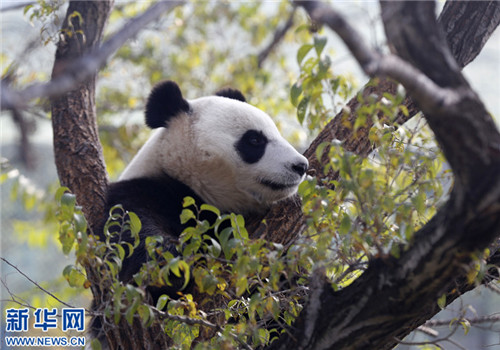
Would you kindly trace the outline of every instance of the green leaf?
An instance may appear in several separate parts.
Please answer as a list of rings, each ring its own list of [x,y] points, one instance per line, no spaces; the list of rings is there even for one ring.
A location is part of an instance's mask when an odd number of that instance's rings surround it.
[[[327,42],[327,38],[325,37],[321,37],[315,36],[314,39],[314,47],[318,56],[320,56]]]
[[[133,303],[127,310],[125,314],[125,317],[127,321],[130,325],[132,325],[134,316],[140,304],[139,301],[140,301],[139,298],[136,298]]]
[[[83,214],[75,213],[74,213],[73,217],[75,225],[77,232],[85,233],[87,230],[87,222]]]
[[[200,206],[200,210],[205,211],[209,211],[214,213],[218,216],[222,215],[221,214],[219,209],[214,206],[207,204],[203,204]]]
[[[147,305],[143,304],[141,304],[140,306],[139,304],[138,311],[137,309],[140,318],[143,325],[144,326],[145,326],[152,321],[151,320],[154,318],[154,315],[152,311]]]
[[[300,66],[302,62],[305,57],[313,47],[313,45],[309,44],[304,44],[304,45],[300,47],[297,53],[297,61]]]
[[[188,196],[184,198],[183,203],[183,207],[185,208],[195,204],[195,202],[194,198]]]
[[[464,330],[464,335],[467,335],[471,327],[471,325],[469,321],[465,319],[463,319],[460,323],[462,326]]]
[[[330,60],[329,56],[327,56],[325,57],[319,61],[319,67],[317,79],[324,79],[326,76],[331,64],[331,60]]]
[[[30,5],[25,6],[23,11],[23,15],[27,15],[26,14],[34,5],[32,4],[28,4]]]
[[[183,290],[186,288],[189,283],[191,277],[190,276],[190,268],[188,264],[183,260],[178,260],[176,264],[175,265],[175,270],[177,271],[172,271],[179,277],[181,277],[181,270],[183,273],[184,279],[184,283],[182,287],[179,289]]]
[[[293,105],[293,106],[297,107],[298,103],[298,100],[302,92],[302,86],[301,82],[297,82],[292,85],[290,93],[291,102]]]
[[[320,161],[321,164],[322,160],[322,159],[325,148],[331,144],[328,142],[324,142],[317,146],[316,151],[315,150],[317,160]]]
[[[125,286],[121,285],[119,285],[115,287],[113,308],[113,313],[115,325],[116,323],[117,325],[119,321],[121,316],[121,309],[122,305],[121,300],[122,300],[122,296],[125,290]]]
[[[344,235],[348,233],[351,227],[351,221],[350,217],[346,214],[344,214],[339,229],[339,233],[342,235]]]
[[[446,294],[444,294],[438,299],[437,303],[440,308],[443,309],[446,307]]]
[[[62,186],[57,189],[55,196],[56,202],[60,203],[61,201],[61,199],[64,193],[69,192],[69,188]]]
[[[68,282],[68,284],[72,287],[82,287],[86,280],[86,278],[84,274],[73,265],[69,265],[65,267],[63,271],[63,275]]]
[[[130,223],[130,228],[133,236],[138,235],[141,229],[142,225],[140,220],[138,216],[133,212],[128,212],[129,219]]]
[[[297,118],[300,124],[302,125],[305,119],[306,114],[308,105],[310,100],[310,98],[309,96],[305,96],[300,102],[297,108]]]
[[[169,299],[170,298],[166,295],[161,295],[157,302],[156,307],[157,309],[162,310],[166,305]]]
[[[248,280],[245,276],[239,278],[236,283],[236,293],[238,297],[242,295],[246,290],[248,285]]]
[[[426,196],[424,192],[419,192],[416,196],[412,197],[412,202],[415,207],[416,211],[420,214],[423,214],[425,210]]]
[[[64,193],[61,197],[61,206],[71,208],[71,210],[73,210],[76,204],[76,196],[70,193]]]
[[[207,247],[209,254],[213,257],[218,258],[220,255],[222,250],[220,245],[218,241],[212,238],[210,238],[211,244]]]
[[[245,228],[245,221],[243,216],[239,214],[234,217],[234,221],[236,225],[235,230],[239,235],[238,234],[238,238],[247,239],[248,239],[248,233]]]
[[[183,209],[180,216],[181,224],[185,224],[186,223],[190,220],[192,219],[196,220],[196,217],[192,210],[188,209]]]

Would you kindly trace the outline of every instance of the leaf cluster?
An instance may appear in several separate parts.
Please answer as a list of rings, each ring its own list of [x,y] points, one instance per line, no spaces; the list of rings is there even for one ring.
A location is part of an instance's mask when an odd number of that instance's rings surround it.
[[[331,115],[336,113],[338,105],[342,104],[352,93],[352,87],[349,81],[343,76],[334,74],[331,68],[332,64],[332,60],[329,55],[324,53],[327,42],[327,37],[316,34],[313,37],[313,42],[304,44],[298,49],[296,58],[300,71],[299,79],[292,86],[290,92],[290,97],[292,104],[297,108],[297,118],[300,124],[307,122],[307,126],[311,132],[317,131],[324,127],[329,120]],[[296,31],[306,30],[306,26],[301,26]]]
[[[39,0],[35,3],[26,5],[24,8],[23,14],[28,17],[29,20],[32,26],[35,21],[41,24],[40,35],[43,44],[45,45],[56,42],[58,38],[58,34],[57,25],[59,21],[59,11],[65,2],[62,0]]]
[[[443,168],[444,158],[434,142],[432,136],[421,117],[408,126],[399,127],[383,125],[379,120],[390,120],[400,113],[408,113],[402,104],[403,96],[386,95],[381,99],[359,104],[356,122],[345,126],[355,129],[367,126],[367,120],[372,126],[368,135],[375,149],[369,157],[362,157],[344,150],[340,141],[322,144],[316,150],[316,157],[321,160],[328,159],[323,172],[337,174],[336,179],[322,182],[312,178],[301,184],[299,191],[303,198],[303,210],[307,217],[308,231],[300,245],[300,254],[314,257],[308,265],[309,271],[326,266],[335,288],[342,288],[361,272],[372,257],[397,256],[412,239],[414,233],[433,216],[446,197],[453,181],[450,170]]]

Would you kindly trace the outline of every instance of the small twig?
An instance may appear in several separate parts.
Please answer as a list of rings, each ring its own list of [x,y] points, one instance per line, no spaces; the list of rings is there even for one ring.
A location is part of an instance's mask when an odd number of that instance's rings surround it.
[[[99,49],[94,52],[88,53],[69,65],[61,74],[46,83],[36,83],[29,86],[23,90],[17,91],[10,88],[7,81],[2,80],[1,87],[0,105],[2,110],[24,108],[30,100],[39,97],[56,97],[72,89],[78,84],[84,81],[104,66],[108,58],[126,42],[130,38],[136,35],[144,26],[160,17],[165,12],[185,2],[183,1],[158,1],[142,14],[134,18],[127,23],[111,38],[104,43]]]
[[[292,27],[296,10],[295,5],[287,20],[283,27],[277,29],[274,35],[273,39],[270,44],[261,51],[258,55],[258,62],[257,64],[260,69],[263,63],[267,58],[272,51],[283,39],[288,30]]]
[[[439,348],[443,348],[437,344],[440,342],[447,341],[454,343],[453,344],[459,346],[449,339],[456,333],[456,332],[458,328],[458,324],[456,324],[450,332],[449,334],[444,337],[432,340],[432,341],[413,342],[409,342],[401,340],[396,337],[395,338],[395,339],[399,344],[412,346],[425,345],[432,344],[439,347]]]
[[[12,302],[24,307],[35,309],[33,306],[29,305],[29,303],[25,300],[22,299],[11,292],[5,280],[1,279],[0,280],[1,282],[4,287],[7,291],[10,296],[11,299],[10,300],[4,299],[0,300],[0,301],[5,302]]]
[[[13,268],[20,274],[39,289],[59,302],[64,305],[71,308],[75,307],[61,300],[53,294],[41,286],[24,273],[17,267],[1,256],[0,259]]]
[[[424,325],[426,327],[430,327],[447,326],[453,323],[459,323],[462,321],[466,321],[472,325],[478,324],[498,322],[500,321],[500,314],[493,315],[489,315],[472,318],[462,318],[451,320],[431,320],[427,321]]]

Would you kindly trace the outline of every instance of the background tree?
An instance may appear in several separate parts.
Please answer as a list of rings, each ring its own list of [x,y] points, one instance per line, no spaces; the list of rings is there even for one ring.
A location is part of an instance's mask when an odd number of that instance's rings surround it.
[[[445,304],[473,286],[476,281],[466,278],[469,268],[457,271],[457,267],[467,266],[499,235],[497,174],[498,170],[498,135],[484,108],[458,71],[476,55],[498,24],[500,17],[498,3],[447,3],[440,18],[448,35],[444,38],[435,22],[432,3],[383,4],[383,17],[391,47],[412,66],[393,55],[382,56],[366,47],[342,18],[325,5],[309,2],[303,5],[317,24],[324,23],[339,33],[368,75],[388,77],[401,82],[424,113],[455,175],[455,183],[448,202],[418,232],[390,248],[376,238],[373,242],[376,250],[352,255],[358,259],[344,276],[354,277],[356,271],[365,271],[352,285],[337,279],[335,293],[332,288],[331,265],[308,266],[312,273],[306,293],[308,300],[295,325],[294,338],[286,333],[272,347],[329,348],[391,348],[409,332],[438,311],[436,300],[444,293],[448,294]],[[59,97],[52,99],[52,116],[57,167],[61,183],[71,189],[91,225],[101,216],[102,200],[107,180],[100,144],[97,139],[95,105],[95,72],[105,61],[118,34],[101,45],[100,38],[112,3],[70,2],[59,43],[51,82],[17,91],[12,89],[3,81],[2,108],[21,110],[30,98],[37,96]],[[316,179],[308,183],[323,190],[317,193],[327,196],[343,191],[342,179],[352,175],[336,163],[343,161],[331,152],[344,153],[337,147],[325,146],[324,141],[343,140],[342,147],[365,158],[374,146],[383,146],[377,139],[378,125],[400,125],[418,111],[409,98],[404,101],[392,100],[393,110],[383,110],[384,99],[397,95],[397,85],[389,80],[375,79],[325,127],[306,152],[312,166],[310,172]],[[291,88],[291,98],[298,108],[299,119],[316,120],[316,126],[321,125],[322,85],[328,77],[328,62],[322,59],[323,38],[316,36],[312,45],[300,47],[299,54],[304,74]],[[268,241],[287,244],[296,243],[307,228],[321,228],[307,221],[316,211],[303,215],[298,202],[293,200],[279,204],[266,215],[265,224],[260,224],[261,218],[250,218],[251,237],[265,236]],[[138,348],[153,344],[161,349],[167,338],[158,339],[161,324],[145,328],[139,321],[142,308],[135,323],[121,317],[119,327],[110,326],[108,340],[113,347]],[[339,231],[354,234],[355,229],[376,227],[361,215],[342,212]],[[181,323],[193,324],[225,334],[220,325],[210,320],[176,317],[154,310],[159,318],[170,318]],[[290,25],[296,10],[288,8],[290,15],[273,39],[274,44]],[[159,3],[147,13],[160,14],[175,4]],[[494,245],[487,262],[498,267],[498,248]],[[91,283],[95,298],[103,298],[99,283]],[[366,123],[359,123],[364,107],[377,107],[367,113]],[[302,60],[313,47],[319,60]],[[317,203],[306,195],[309,187],[304,185],[305,206]],[[453,56],[460,62],[457,67],[444,41],[452,42]],[[91,263],[86,275],[90,281],[96,282]],[[73,91],[62,93],[65,80],[70,82]],[[126,50],[119,53],[123,57],[139,59]],[[261,59],[250,63],[252,70],[262,65]],[[247,340],[235,336],[242,346],[250,347]],[[470,20],[465,28],[456,24]],[[424,217],[432,216],[432,211],[426,211]],[[479,282],[489,282],[490,275]],[[249,69],[243,65],[233,69]],[[457,45],[468,41],[470,45]],[[137,18],[130,23],[140,23]]]

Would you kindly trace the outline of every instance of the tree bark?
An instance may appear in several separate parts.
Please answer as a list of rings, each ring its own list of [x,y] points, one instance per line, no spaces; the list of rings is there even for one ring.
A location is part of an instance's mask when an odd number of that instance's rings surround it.
[[[437,298],[453,289],[458,278],[465,275],[472,260],[500,234],[500,135],[483,105],[462,76],[446,45],[445,38],[434,19],[434,4],[430,2],[382,2],[382,14],[389,42],[397,54],[411,62],[443,89],[438,89],[446,99],[429,102],[428,94],[415,90],[410,92],[423,111],[454,172],[456,180],[450,200],[415,236],[411,244],[398,260],[389,256],[372,260],[364,274],[349,286],[335,293],[319,272],[314,276],[308,301],[295,325],[294,338],[284,335],[271,349],[389,349],[397,345],[398,341],[438,311]],[[314,21],[327,24],[336,31],[344,25],[330,8],[316,2],[302,2]],[[382,58],[377,62],[362,61],[364,68],[378,64],[380,72],[391,75],[396,67],[384,67]],[[372,53],[372,59],[379,59],[377,53]]]
[[[98,135],[95,101],[95,92],[96,73],[69,92],[56,98],[52,99],[52,119],[55,161],[59,178],[61,185],[69,188],[77,196],[77,202],[83,207],[83,211],[89,223],[98,222],[103,218],[104,198],[107,185],[107,177],[101,144]],[[89,53],[100,45],[102,34],[113,4],[113,0],[103,1],[71,1],[69,5],[61,33],[61,38],[58,44],[52,75],[52,79],[56,79],[60,75],[65,74],[65,68],[71,66],[71,62],[85,54]]]

